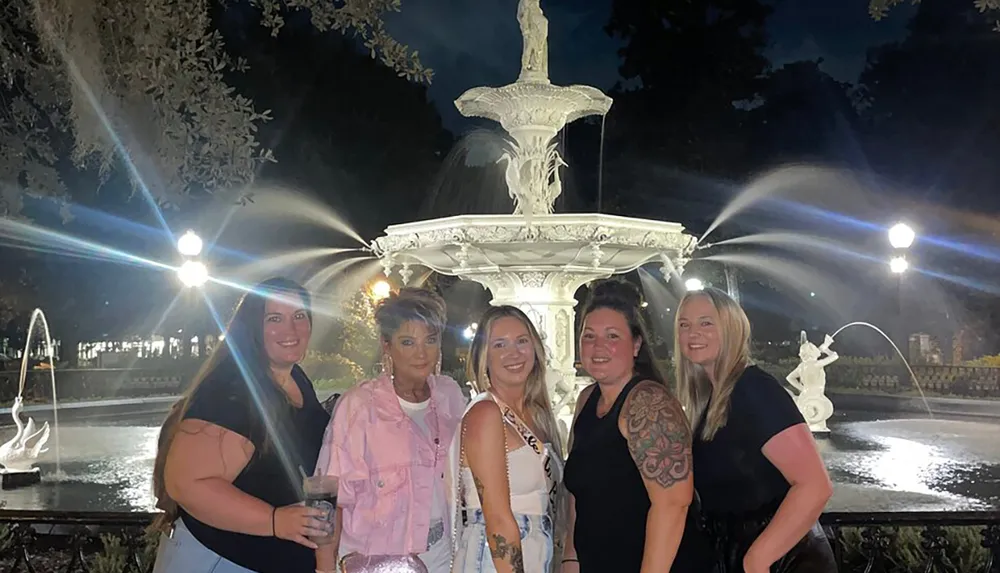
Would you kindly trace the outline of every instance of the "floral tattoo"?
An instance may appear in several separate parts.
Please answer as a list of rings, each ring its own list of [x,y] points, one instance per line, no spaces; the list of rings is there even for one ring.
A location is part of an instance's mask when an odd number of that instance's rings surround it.
[[[686,417],[678,401],[661,385],[651,382],[643,382],[636,386],[627,398],[624,410],[626,437],[630,452],[641,474],[646,480],[654,482],[665,488],[687,479],[691,472],[692,462],[692,437]]]

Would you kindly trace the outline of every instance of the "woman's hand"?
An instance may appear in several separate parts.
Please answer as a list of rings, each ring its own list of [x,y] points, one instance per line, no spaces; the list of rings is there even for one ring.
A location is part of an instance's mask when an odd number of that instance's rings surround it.
[[[320,519],[326,514],[322,509],[307,507],[302,504],[294,504],[276,509],[274,513],[274,536],[282,539],[291,541],[312,549],[317,549],[317,545],[307,537],[326,537],[332,533],[332,525]]]

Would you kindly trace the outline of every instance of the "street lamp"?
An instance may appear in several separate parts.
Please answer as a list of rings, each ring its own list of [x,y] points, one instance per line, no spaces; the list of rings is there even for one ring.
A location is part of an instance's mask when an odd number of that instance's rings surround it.
[[[685,287],[687,291],[700,291],[704,289],[704,283],[700,279],[696,278],[690,278],[685,281]]]
[[[478,323],[473,323],[463,330],[463,335],[465,339],[471,341],[474,337],[478,328]]]
[[[371,297],[377,302],[387,298],[391,295],[391,286],[386,280],[380,280],[371,285]]]
[[[194,231],[188,230],[177,240],[177,248],[180,254],[186,257],[197,257],[201,252],[203,248],[203,241]]]
[[[904,256],[896,256],[891,259],[889,264],[891,272],[895,274],[899,275],[907,271],[909,267],[909,264],[907,260]]]
[[[900,222],[891,227],[888,232],[889,242],[894,249],[908,249],[913,243],[916,237],[915,232],[910,226],[904,223]]]
[[[181,265],[177,270],[177,274],[182,283],[187,287],[197,288],[202,286],[208,281],[209,275],[206,265],[200,261],[188,260]]]

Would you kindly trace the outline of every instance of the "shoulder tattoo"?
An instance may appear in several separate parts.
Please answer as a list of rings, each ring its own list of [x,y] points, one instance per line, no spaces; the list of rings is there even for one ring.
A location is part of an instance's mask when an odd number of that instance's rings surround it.
[[[691,472],[692,460],[692,438],[686,417],[679,403],[665,388],[654,383],[639,383],[628,396],[623,413],[626,437],[629,449],[643,478],[656,483],[665,488],[687,479]]]
[[[497,534],[492,535],[491,551],[493,556],[509,563],[513,573],[524,573],[523,553],[519,543],[510,543],[503,535]]]

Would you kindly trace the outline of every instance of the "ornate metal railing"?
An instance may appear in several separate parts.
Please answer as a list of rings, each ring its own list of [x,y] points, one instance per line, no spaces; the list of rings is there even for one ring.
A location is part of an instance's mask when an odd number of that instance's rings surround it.
[[[828,513],[821,518],[833,543],[841,572],[876,573],[918,572],[925,573],[1000,573],[1000,512],[981,512]],[[68,573],[80,571],[88,573],[149,573],[152,569],[158,537],[145,532],[155,515],[146,513],[62,512],[40,511],[0,511],[0,571],[7,573]]]

